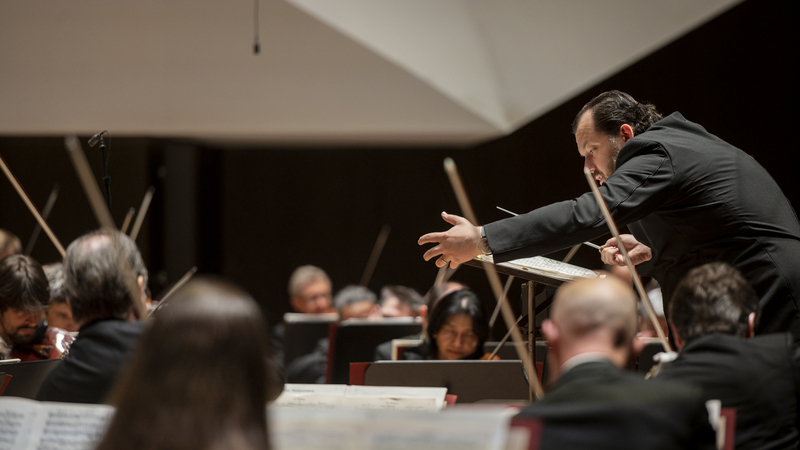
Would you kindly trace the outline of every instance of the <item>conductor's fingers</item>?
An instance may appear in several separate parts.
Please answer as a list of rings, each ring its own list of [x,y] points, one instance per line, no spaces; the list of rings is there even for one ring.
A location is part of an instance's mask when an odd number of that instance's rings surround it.
[[[429,243],[437,243],[442,241],[445,236],[445,232],[435,232],[433,233],[429,233],[424,235],[418,239],[418,244],[423,245]]]
[[[443,249],[438,245],[431,248],[424,253],[423,257],[425,261],[428,261],[433,258],[439,255],[443,255]],[[438,265],[438,260],[437,262],[437,267]]]

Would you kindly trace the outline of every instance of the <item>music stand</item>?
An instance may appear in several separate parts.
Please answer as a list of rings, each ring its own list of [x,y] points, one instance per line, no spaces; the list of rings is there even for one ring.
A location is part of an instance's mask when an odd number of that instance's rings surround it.
[[[548,299],[545,292],[545,286],[552,286],[557,287],[565,282],[585,278],[593,278],[597,276],[594,271],[566,263],[539,256],[531,258],[526,258],[499,263],[494,263],[493,255],[482,255],[464,263],[466,265],[483,269],[483,261],[492,264],[498,273],[510,275],[527,281],[527,306],[523,307],[523,311],[533,311],[528,320],[528,349],[534,362],[539,361],[537,349],[538,345],[534,345],[536,334],[536,315],[548,308],[552,302],[552,298]],[[540,379],[545,379],[543,374],[539,374]]]
[[[524,374],[522,361],[518,360],[500,361],[459,360],[455,361],[377,361],[369,365],[365,371],[364,384],[368,386],[446,387],[449,394],[457,395],[457,403],[472,403],[485,400],[520,401],[528,402],[529,398],[529,387]]]
[[[385,319],[378,321],[362,319],[352,319],[336,324],[332,324],[329,336],[330,340],[326,381],[330,383],[337,384],[346,384],[349,380],[350,362],[373,362],[375,348],[382,343],[395,339],[421,333],[421,323],[407,319]]]
[[[330,324],[335,322],[339,319],[337,314],[316,314],[286,313],[284,316],[284,339],[283,346],[284,366],[288,367],[291,362],[298,357],[311,353],[314,349],[320,339],[327,337]]]
[[[8,374],[13,376],[2,395],[8,397],[18,397],[31,399],[35,399],[39,389],[50,372],[64,360],[59,359],[50,360],[23,362],[11,364],[4,364],[0,366],[0,370]]]

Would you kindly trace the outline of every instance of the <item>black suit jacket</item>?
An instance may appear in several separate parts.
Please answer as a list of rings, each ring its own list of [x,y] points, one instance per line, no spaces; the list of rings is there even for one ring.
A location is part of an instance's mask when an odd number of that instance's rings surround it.
[[[120,320],[103,320],[82,326],[79,335],[73,343],[62,364],[51,371],[37,394],[37,400],[78,403],[102,403],[107,395],[145,327],[145,322],[128,322]]]
[[[600,188],[602,194],[618,226],[627,226],[638,240],[652,247],[653,259],[639,267],[642,273],[654,276],[662,286],[665,308],[678,282],[692,268],[713,261],[724,261],[739,269],[760,297],[763,311],[758,333],[789,330],[798,313],[800,298],[800,223],[791,205],[767,171],[747,154],[710,134],[702,127],[686,120],[678,113],[674,113],[630,140],[620,150],[616,170]],[[578,198],[537,209],[529,213],[485,225],[485,232],[496,262],[544,254],[608,234],[608,228],[591,192]]]
[[[663,366],[656,378],[691,382],[701,386],[705,399],[720,399],[723,407],[736,407],[736,449],[796,449],[800,443],[797,407],[800,394],[800,365],[797,347],[793,344],[791,335],[782,333],[766,335],[745,340],[732,335],[714,334],[700,337],[693,340],[684,347],[676,360]]]
[[[542,418],[543,424],[540,449],[668,449],[715,448],[715,437],[708,421],[708,415],[699,389],[682,383],[647,381],[637,375],[623,372],[607,360],[579,364],[560,376],[553,387],[542,400],[527,406],[519,416]]]

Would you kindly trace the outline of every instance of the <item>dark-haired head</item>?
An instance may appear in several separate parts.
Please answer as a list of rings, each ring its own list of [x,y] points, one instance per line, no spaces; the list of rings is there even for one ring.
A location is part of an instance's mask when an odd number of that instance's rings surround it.
[[[684,277],[675,290],[669,306],[670,320],[678,338],[685,344],[699,337],[714,333],[722,333],[745,337],[751,332],[751,328],[755,326],[760,306],[758,297],[738,270],[725,263],[709,263],[693,269]]]
[[[458,290],[443,297],[436,304],[428,317],[427,333],[431,359],[479,359],[483,354],[483,345],[487,340],[489,335],[488,318],[480,301],[473,292],[466,290]]]
[[[572,133],[576,133],[581,118],[587,111],[591,111],[594,121],[595,129],[611,136],[616,136],[620,131],[620,127],[624,124],[631,125],[636,135],[643,133],[656,121],[661,120],[662,116],[652,104],[640,103],[627,93],[613,90],[602,93],[595,97],[586,104],[576,116],[572,125]]]
[[[229,448],[245,449],[268,448],[265,410],[271,381],[267,363],[270,353],[269,339],[261,311],[253,299],[245,292],[225,282],[196,279],[180,289],[158,313],[134,353],[131,362],[110,396],[110,403],[117,407],[117,412],[99,449],[196,449]]]
[[[47,279],[39,263],[30,257],[22,255],[11,255],[0,260],[0,336],[9,344],[24,344],[29,343],[34,339],[36,327],[41,319],[49,298],[49,289]]]

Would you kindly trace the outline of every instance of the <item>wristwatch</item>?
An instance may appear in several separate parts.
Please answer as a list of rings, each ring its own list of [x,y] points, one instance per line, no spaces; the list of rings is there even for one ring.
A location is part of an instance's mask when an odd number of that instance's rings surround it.
[[[492,250],[489,246],[488,240],[486,237],[484,227],[481,227],[481,237],[478,242],[478,248],[482,255],[488,255],[492,254]]]

